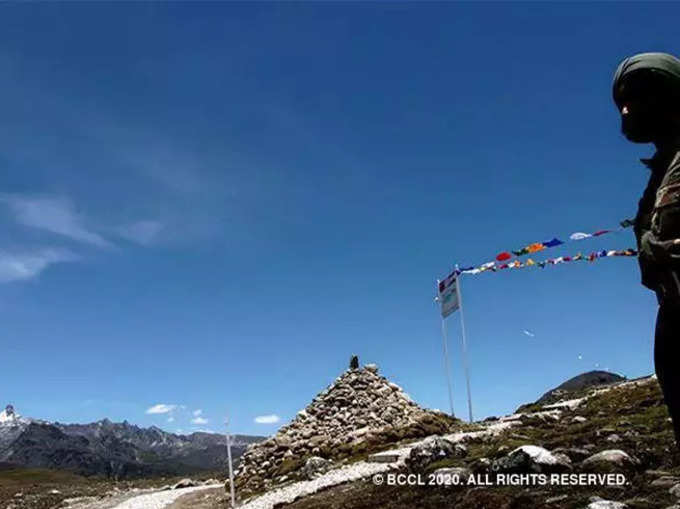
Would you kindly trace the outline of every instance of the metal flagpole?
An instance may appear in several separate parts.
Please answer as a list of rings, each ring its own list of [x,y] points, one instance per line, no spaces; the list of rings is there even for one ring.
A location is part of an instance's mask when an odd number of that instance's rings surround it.
[[[233,473],[232,461],[231,446],[231,438],[228,427],[229,423],[228,416],[225,423],[226,431],[227,446],[228,460],[229,474],[230,482],[231,504],[232,509],[236,507],[235,500],[234,482]]]
[[[442,334],[443,344],[443,351],[445,367],[447,379],[448,392],[450,407],[450,415],[455,418],[453,399],[452,381],[450,369],[450,363],[449,359],[447,343],[447,339],[446,318],[442,316],[441,323]],[[439,292],[439,281],[437,281],[437,292]]]
[[[462,345],[464,369],[466,382],[469,416],[469,421],[473,423],[472,404],[471,399],[470,380],[467,355],[467,343],[463,307],[463,302],[460,285],[460,274],[456,279],[456,287],[458,299],[461,322],[462,336]],[[459,269],[457,265],[455,269]]]

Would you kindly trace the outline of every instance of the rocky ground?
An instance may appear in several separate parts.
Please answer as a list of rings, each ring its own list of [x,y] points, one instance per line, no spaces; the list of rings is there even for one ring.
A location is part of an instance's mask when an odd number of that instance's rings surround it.
[[[675,450],[670,424],[656,379],[649,379],[619,384],[608,390],[602,389],[570,395],[572,400],[547,407],[534,407],[526,413],[506,417],[496,422],[480,425],[480,431],[443,436],[444,442],[430,447],[415,446],[394,465],[393,473],[420,474],[427,482],[429,474],[458,475],[458,479],[468,479],[471,474],[479,474],[472,479],[490,480],[491,485],[417,486],[376,485],[371,477],[333,487],[288,503],[270,505],[280,509],[310,509],[314,508],[343,509],[376,508],[395,509],[455,507],[465,509],[493,508],[620,509],[680,508],[680,456]],[[511,474],[558,474],[599,473],[623,474],[626,484],[619,486],[614,483],[576,486],[556,485],[500,486],[493,483],[501,474],[508,480]],[[497,433],[484,433],[484,429],[498,428],[504,424],[508,426]],[[248,509],[261,506],[244,505]]]

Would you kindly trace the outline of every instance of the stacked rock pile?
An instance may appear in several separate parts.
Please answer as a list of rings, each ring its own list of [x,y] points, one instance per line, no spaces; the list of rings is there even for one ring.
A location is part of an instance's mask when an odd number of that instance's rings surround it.
[[[379,375],[377,366],[370,364],[361,369],[349,369],[313,399],[307,407],[299,412],[293,421],[279,430],[277,434],[264,441],[250,446],[242,457],[237,474],[237,483],[241,492],[258,492],[286,479],[295,472],[302,471],[307,461],[313,457],[334,460],[367,453],[403,439],[421,437],[449,432],[456,421],[443,413],[421,408],[397,385]]]

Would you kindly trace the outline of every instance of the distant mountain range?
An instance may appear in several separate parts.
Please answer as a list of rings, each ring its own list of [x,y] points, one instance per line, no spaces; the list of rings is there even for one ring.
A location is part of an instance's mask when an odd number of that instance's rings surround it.
[[[8,405],[0,414],[0,466],[12,466],[38,468],[65,469],[85,475],[102,475],[116,479],[160,475],[186,475],[203,471],[224,470],[227,456],[226,439],[224,435],[200,432],[187,435],[178,435],[166,432],[156,427],[143,428],[127,423],[114,423],[106,419],[88,424],[61,424],[23,417],[16,413],[12,406]],[[249,444],[263,440],[265,437],[238,435],[232,435],[232,456],[239,459]]]

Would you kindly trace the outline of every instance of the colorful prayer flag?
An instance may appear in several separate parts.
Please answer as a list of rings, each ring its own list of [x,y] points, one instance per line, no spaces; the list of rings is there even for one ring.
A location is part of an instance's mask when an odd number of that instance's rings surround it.
[[[534,253],[545,249],[545,246],[541,243],[534,243],[530,245],[527,247],[528,253]]]
[[[564,242],[556,238],[553,238],[553,239],[547,242],[545,242],[542,244],[546,247],[555,247],[564,243]]]

